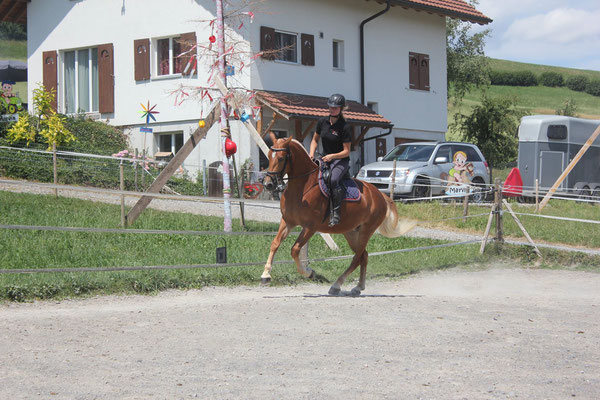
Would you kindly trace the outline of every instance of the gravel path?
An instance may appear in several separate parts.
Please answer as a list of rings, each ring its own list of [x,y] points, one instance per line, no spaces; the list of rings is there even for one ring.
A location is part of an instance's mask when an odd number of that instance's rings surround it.
[[[0,305],[0,399],[345,399],[596,399],[600,398],[600,274],[570,271],[514,269],[510,264],[479,271],[457,269],[421,274],[399,281],[369,281],[363,297],[326,297],[327,286],[312,284],[289,287],[208,288],[200,291],[170,291],[152,297],[132,296],[107,296],[83,300]]]

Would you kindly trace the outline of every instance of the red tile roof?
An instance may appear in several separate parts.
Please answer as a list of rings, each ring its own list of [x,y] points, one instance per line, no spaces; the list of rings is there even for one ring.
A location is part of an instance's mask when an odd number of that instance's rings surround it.
[[[391,4],[394,5],[426,12],[439,14],[440,15],[477,23],[483,25],[493,21],[488,17],[463,0],[391,0]],[[376,0],[380,3],[386,3],[386,0]]]
[[[328,98],[324,97],[269,91],[257,91],[256,96],[257,100],[287,118],[312,119],[317,119],[329,115],[329,109],[327,103]],[[347,101],[347,109],[343,112],[347,122],[363,126],[378,127],[391,127],[392,123],[366,106],[354,101]]]

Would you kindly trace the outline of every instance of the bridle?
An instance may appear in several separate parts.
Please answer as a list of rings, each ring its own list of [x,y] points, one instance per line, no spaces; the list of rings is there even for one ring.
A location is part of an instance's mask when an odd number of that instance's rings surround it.
[[[274,152],[279,152],[281,151],[286,153],[283,166],[280,171],[269,171],[267,170],[265,174],[272,180],[276,183],[276,188],[273,190],[282,192],[285,188],[285,181],[284,177],[288,161],[291,162],[291,153],[289,148],[279,148],[271,147],[270,150]],[[311,174],[320,167],[317,166],[309,172],[294,176],[288,176],[287,180],[295,179],[306,176]]]

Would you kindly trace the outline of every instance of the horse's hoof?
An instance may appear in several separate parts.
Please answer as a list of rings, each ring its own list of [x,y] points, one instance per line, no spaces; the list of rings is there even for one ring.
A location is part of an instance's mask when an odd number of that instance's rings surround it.
[[[271,280],[271,278],[269,277],[267,278],[261,278],[261,285],[264,285],[265,286],[270,284]]]
[[[359,296],[361,294],[361,290],[357,289],[358,288],[353,288],[350,293],[351,296]]]
[[[331,287],[329,290],[329,295],[333,295],[336,296],[340,294],[341,289],[339,288]]]
[[[316,278],[316,274],[314,270],[312,270],[310,275],[309,275],[308,279],[314,280]]]

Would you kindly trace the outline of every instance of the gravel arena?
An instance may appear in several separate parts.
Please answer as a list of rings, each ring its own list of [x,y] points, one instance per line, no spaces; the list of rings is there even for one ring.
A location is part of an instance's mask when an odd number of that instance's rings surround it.
[[[79,300],[0,305],[1,320],[0,335],[0,399],[358,399],[379,398],[402,399],[533,399],[600,398],[600,274],[574,271],[525,269],[505,264],[478,269],[460,268],[416,275],[403,280],[370,280],[361,297],[327,296],[328,286],[309,283],[295,287],[267,287],[209,288],[198,291],[171,291],[152,296],[108,296]]]

